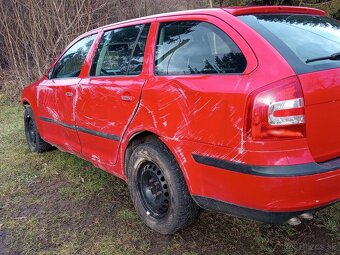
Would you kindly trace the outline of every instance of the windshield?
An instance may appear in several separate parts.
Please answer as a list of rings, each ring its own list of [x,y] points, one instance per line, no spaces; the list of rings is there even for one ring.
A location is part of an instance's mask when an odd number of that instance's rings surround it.
[[[298,74],[303,73],[340,67],[340,61],[337,61],[328,59],[306,63],[307,59],[326,57],[340,52],[340,23],[327,17],[319,16],[291,14],[261,14],[259,15],[249,15],[239,16],[239,18],[255,30],[274,46],[293,68]]]

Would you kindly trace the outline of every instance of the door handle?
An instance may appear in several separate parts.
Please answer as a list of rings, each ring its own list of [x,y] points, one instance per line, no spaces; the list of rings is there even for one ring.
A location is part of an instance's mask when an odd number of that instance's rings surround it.
[[[68,98],[69,97],[73,96],[73,93],[71,92],[65,92],[65,94]]]
[[[121,97],[122,102],[123,101],[127,101],[130,102],[134,101],[135,98],[131,95],[124,95],[122,96]]]

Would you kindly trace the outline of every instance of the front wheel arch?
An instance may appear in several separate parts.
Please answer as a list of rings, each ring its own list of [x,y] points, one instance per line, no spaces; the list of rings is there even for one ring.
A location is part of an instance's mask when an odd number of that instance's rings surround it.
[[[25,100],[21,102],[23,103],[22,104],[24,108],[31,107],[30,103],[26,100]]]
[[[36,152],[40,153],[52,150],[54,149],[54,147],[48,143],[43,140],[40,135],[39,129],[37,125],[36,118],[32,109],[29,105],[25,107],[24,116],[24,125],[26,138],[28,145],[28,146],[31,151],[32,152]]]

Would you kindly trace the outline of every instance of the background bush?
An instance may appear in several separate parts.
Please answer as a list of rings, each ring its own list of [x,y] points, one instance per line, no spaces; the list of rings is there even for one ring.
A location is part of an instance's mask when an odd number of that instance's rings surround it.
[[[89,30],[102,25],[122,20],[164,12],[188,9],[250,4],[257,5],[291,5],[308,6],[323,9],[336,19],[340,19],[340,0],[217,0],[189,0],[185,1],[179,0],[0,0],[0,88],[8,99],[17,101],[23,87],[42,76],[46,72],[53,61],[68,44],[77,36]]]

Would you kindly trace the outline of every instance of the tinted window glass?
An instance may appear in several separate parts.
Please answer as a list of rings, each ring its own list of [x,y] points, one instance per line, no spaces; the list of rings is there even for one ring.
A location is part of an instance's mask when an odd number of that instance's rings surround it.
[[[337,67],[340,67],[340,61],[328,60],[316,61],[307,63],[307,60],[331,55],[340,51],[340,24],[338,21],[325,17],[309,15],[283,14],[280,15],[266,14],[260,15],[248,15],[238,17],[254,29],[259,33],[276,48],[294,69],[297,73],[301,73],[320,70]]]
[[[90,72],[91,76],[108,76],[117,75],[138,74],[142,69],[143,58],[146,39],[149,26],[138,25],[136,26],[120,28],[105,32],[97,50]],[[130,74],[129,69],[130,58],[131,63]],[[140,40],[136,41],[140,35]],[[145,27],[145,30],[141,30]],[[133,55],[132,59],[131,59],[132,53]]]
[[[144,27],[142,32],[136,44],[132,58],[131,58],[128,70],[128,74],[135,75],[139,74],[142,70],[143,60],[144,56],[144,52],[146,44],[146,42],[150,26],[150,24],[146,24]]]
[[[206,22],[192,21],[182,21],[178,22],[172,22],[160,24],[156,49],[155,62],[155,73],[160,75],[183,74],[199,74],[230,73],[241,73],[245,70],[246,64],[245,58],[240,50],[237,46],[225,33],[215,26]]]
[[[89,50],[95,38],[96,34],[94,34],[79,41],[69,48],[63,55],[56,64],[52,72],[51,78],[58,78],[77,77],[79,76],[82,66]]]

